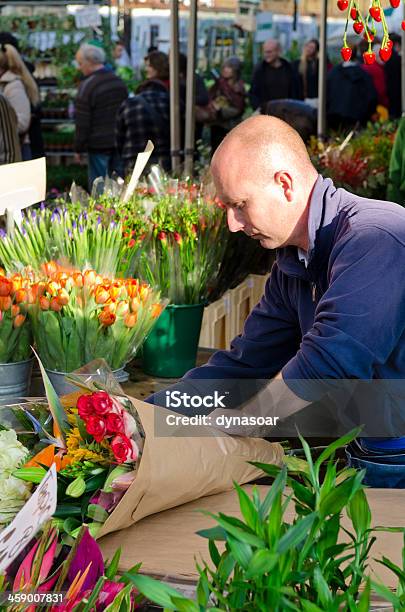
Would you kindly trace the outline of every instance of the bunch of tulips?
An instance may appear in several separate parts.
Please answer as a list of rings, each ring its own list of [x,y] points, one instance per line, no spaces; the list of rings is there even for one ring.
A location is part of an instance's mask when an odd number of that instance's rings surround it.
[[[101,276],[93,270],[79,271],[64,269],[53,262],[49,262],[42,267],[44,276],[29,287],[29,301],[28,310],[32,326],[35,343],[40,357],[46,368],[63,372],[70,372],[97,358],[104,358],[112,370],[120,369],[131,359],[148,334],[165,305],[160,299],[159,294],[146,284],[134,279],[112,279]]]
[[[23,361],[30,357],[32,340],[31,335],[31,328],[26,313],[27,306],[26,301],[26,292],[22,287],[28,280],[18,273],[8,278],[3,274],[0,274],[0,363],[11,363]]]

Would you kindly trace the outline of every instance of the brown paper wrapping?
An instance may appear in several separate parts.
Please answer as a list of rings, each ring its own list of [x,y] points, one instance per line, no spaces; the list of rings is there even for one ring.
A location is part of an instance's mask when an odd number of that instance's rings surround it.
[[[207,437],[204,429],[205,437],[198,437],[198,427],[191,428],[189,437],[155,437],[154,432],[155,411],[161,411],[159,418],[164,419],[170,412],[160,407],[147,404],[136,399],[130,398],[140,417],[146,436],[142,457],[139,466],[137,477],[115,509],[102,527],[97,536],[99,538],[109,533],[125,528],[149,515],[178,506],[202,497],[233,489],[233,481],[243,484],[261,476],[262,472],[247,462],[256,461],[280,465],[283,457],[283,448],[277,443],[270,443],[262,439],[230,437],[222,433],[217,437]],[[185,435],[188,429],[183,428]]]

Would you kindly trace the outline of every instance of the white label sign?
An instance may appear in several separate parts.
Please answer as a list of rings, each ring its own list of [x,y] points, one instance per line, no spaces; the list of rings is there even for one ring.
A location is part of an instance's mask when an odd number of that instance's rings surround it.
[[[56,509],[57,499],[57,477],[55,464],[52,465],[32,496],[26,503],[16,516],[10,525],[0,532],[0,575],[7,568],[35,535],[44,523],[51,518]]]
[[[78,10],[75,14],[75,23],[77,28],[88,28],[86,27],[95,28],[101,26],[102,24],[101,16],[100,16],[98,8],[95,6],[91,6]]]
[[[273,14],[270,12],[264,11],[266,12],[261,12],[256,15],[256,25],[255,42],[260,43],[264,42],[270,38],[272,30],[273,24]]]

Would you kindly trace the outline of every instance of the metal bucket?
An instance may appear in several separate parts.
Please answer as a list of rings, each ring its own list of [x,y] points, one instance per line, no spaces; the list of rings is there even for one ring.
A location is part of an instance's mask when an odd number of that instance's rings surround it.
[[[69,382],[65,379],[66,373],[46,369],[49,378],[58,396],[62,396],[79,390],[78,387]],[[129,374],[125,371],[123,366],[122,368],[112,371],[115,377],[118,382],[127,382],[129,378]]]
[[[0,364],[0,398],[17,397],[21,397],[28,396],[30,386],[33,362],[33,358],[21,362]]]

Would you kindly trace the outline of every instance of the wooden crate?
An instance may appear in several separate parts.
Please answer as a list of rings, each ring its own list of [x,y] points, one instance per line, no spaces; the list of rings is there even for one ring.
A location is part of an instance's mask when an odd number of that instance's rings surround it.
[[[259,303],[264,293],[266,283],[268,278],[269,278],[269,274],[261,275],[257,274],[250,274],[247,280],[250,285],[252,294],[252,307]]]
[[[228,291],[218,300],[204,308],[204,312],[199,342],[199,346],[208,348],[225,349],[229,348],[232,339],[231,326],[231,308],[230,291]]]

